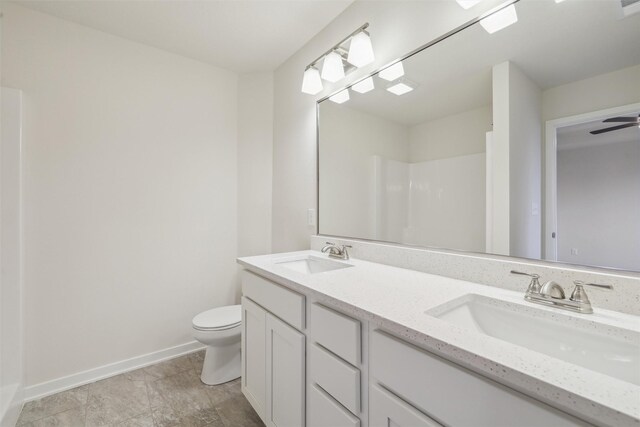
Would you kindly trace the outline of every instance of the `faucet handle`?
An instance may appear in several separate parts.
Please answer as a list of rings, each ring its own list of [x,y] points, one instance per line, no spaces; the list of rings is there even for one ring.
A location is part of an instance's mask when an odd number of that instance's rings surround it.
[[[521,271],[511,270],[510,272],[511,274],[522,275],[526,276],[531,277],[531,281],[526,292],[529,294],[539,294],[541,291],[541,286],[539,282],[540,275],[533,273],[519,272]]]
[[[575,287],[571,295],[570,300],[576,302],[580,303],[584,306],[592,307],[590,301],[583,287],[584,286],[589,286],[606,289],[612,290],[614,286],[606,284],[586,283],[580,280],[574,280]]]
[[[349,254],[347,250],[347,248],[352,248],[352,246],[350,245],[342,245],[343,260],[344,259],[349,260]]]
[[[586,283],[580,280],[574,280],[573,284],[574,283],[576,286],[590,286],[604,289],[613,290],[613,286],[608,284],[588,283]]]

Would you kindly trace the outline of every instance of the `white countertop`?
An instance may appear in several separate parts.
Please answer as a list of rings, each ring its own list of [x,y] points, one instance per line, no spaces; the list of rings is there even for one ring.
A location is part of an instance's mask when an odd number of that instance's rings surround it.
[[[464,329],[426,314],[425,311],[470,293],[522,303],[524,292],[516,292],[436,275],[354,259],[342,261],[355,267],[313,274],[299,273],[274,262],[291,256],[310,255],[326,258],[324,254],[314,251],[301,251],[241,258],[237,259],[245,268],[304,294],[311,295],[357,317],[371,321],[390,331],[484,375],[576,415],[587,417],[597,424],[616,426],[640,425],[640,387],[483,334]],[[564,316],[573,316],[640,332],[640,317],[601,309],[590,315],[561,311]],[[549,311],[551,316],[559,310],[536,305],[536,309]]]

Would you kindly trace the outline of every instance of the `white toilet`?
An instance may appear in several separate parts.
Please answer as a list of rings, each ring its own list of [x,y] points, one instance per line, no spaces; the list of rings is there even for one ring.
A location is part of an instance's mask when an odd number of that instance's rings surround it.
[[[238,378],[241,374],[241,358],[240,353],[241,341],[241,305],[234,305],[215,308],[201,313],[195,316],[192,321],[194,338],[207,346],[201,377],[202,382],[209,385],[221,384]]]

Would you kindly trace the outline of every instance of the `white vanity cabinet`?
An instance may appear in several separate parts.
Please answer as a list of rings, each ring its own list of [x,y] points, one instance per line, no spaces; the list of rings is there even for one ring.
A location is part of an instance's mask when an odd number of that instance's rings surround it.
[[[441,426],[464,427],[584,427],[590,424],[437,355],[431,351],[388,333],[375,323],[347,315],[337,307],[317,300],[313,294],[305,296],[248,271],[243,271],[242,391],[268,427],[434,427]]]
[[[298,330],[304,327],[305,297],[248,271],[242,271],[243,294],[242,301],[243,324],[242,335],[242,392],[268,427],[296,427],[305,425],[305,370],[306,362],[305,335]]]
[[[585,422],[504,386],[422,349],[379,330],[373,330],[371,334],[370,357],[370,405],[372,413],[370,426],[388,426],[391,419],[398,425],[435,426],[442,424],[447,426],[500,427],[566,427],[589,426]],[[410,421],[417,420],[421,416],[423,421]]]
[[[358,427],[366,425],[366,408],[363,404],[362,384],[364,380],[362,373],[367,371],[363,361],[362,322],[317,302],[309,302],[308,331],[308,404],[307,427]]]

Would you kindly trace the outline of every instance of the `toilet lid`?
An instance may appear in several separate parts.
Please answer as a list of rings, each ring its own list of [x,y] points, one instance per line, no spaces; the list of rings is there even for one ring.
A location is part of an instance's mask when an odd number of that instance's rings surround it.
[[[241,322],[241,305],[234,305],[232,306],[224,306],[205,311],[195,316],[192,321],[194,327],[198,329],[222,329],[234,326]]]

